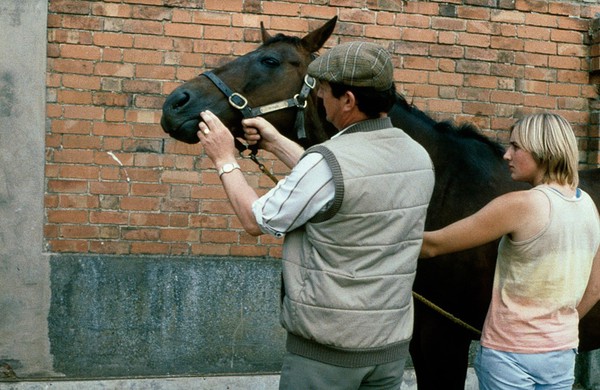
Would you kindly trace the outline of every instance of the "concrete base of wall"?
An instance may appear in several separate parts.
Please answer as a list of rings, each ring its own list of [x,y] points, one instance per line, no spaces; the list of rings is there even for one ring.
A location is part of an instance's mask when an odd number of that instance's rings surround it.
[[[69,380],[56,380],[48,381],[44,380],[0,383],[0,390],[44,390],[48,389],[59,390],[132,390],[148,389],[159,390],[181,390],[185,389],[208,390],[229,390],[233,389],[254,390],[278,390],[279,380],[279,374],[274,374],[218,376],[184,377],[152,378],[87,380],[83,381]],[[417,390],[417,382],[414,369],[407,368],[404,373],[404,378],[401,390]],[[473,368],[468,368],[465,390],[479,390],[477,379]],[[572,390],[600,390],[600,385],[589,387],[575,385]]]
[[[141,389],[168,390],[194,389],[199,390],[227,390],[232,389],[255,390],[277,390],[279,383],[279,375],[274,374],[270,375],[219,376],[191,377],[163,378],[135,379],[72,381],[35,381],[4,384],[0,383],[0,390],[39,390],[43,389],[64,390],[137,390]],[[401,390],[417,390],[415,371],[407,368],[404,374],[404,379]],[[477,380],[473,369],[469,367],[465,390],[478,390]]]

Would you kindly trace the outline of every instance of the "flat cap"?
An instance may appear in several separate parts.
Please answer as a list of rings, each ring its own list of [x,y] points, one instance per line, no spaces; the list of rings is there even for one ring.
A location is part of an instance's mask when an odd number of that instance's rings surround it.
[[[310,63],[307,74],[317,79],[351,86],[364,87],[371,87],[379,91],[389,89],[393,83],[393,67],[390,53],[381,46],[367,42],[347,42],[334,47]]]

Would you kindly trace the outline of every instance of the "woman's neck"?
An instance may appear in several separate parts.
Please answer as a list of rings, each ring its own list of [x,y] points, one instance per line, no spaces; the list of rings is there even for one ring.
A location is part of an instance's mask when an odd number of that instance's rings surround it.
[[[567,184],[561,184],[556,182],[552,182],[550,183],[543,183],[558,192],[562,195],[567,198],[571,198],[575,196],[576,194],[576,189],[573,187]]]

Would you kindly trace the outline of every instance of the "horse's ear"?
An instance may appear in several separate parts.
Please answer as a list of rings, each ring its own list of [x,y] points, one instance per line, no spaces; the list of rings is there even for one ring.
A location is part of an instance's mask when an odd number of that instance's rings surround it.
[[[271,35],[268,33],[264,27],[264,24],[261,20],[260,25],[262,40],[262,42],[265,43],[271,38]]]
[[[337,20],[337,16],[335,16],[325,24],[318,29],[306,35],[301,41],[302,45],[311,53],[318,51],[324,44],[331,35],[335,27]]]

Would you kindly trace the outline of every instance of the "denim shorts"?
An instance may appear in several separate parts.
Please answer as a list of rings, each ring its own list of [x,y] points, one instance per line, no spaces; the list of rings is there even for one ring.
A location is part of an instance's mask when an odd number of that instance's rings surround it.
[[[498,351],[484,347],[480,347],[475,360],[475,369],[479,382],[479,390],[571,390],[574,383],[574,374],[576,349],[572,349],[534,354],[515,353]]]

